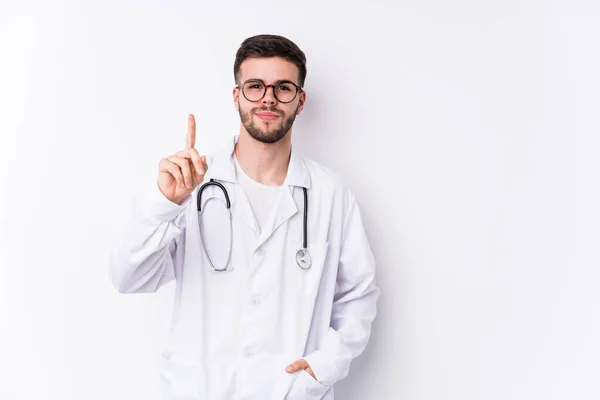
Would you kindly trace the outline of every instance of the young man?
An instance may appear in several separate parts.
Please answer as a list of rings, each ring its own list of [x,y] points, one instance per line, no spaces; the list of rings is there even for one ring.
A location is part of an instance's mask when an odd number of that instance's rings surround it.
[[[234,67],[233,103],[241,118],[240,130],[223,150],[207,157],[195,150],[196,127],[194,117],[189,115],[186,149],[160,160],[157,185],[144,199],[113,254],[110,267],[111,282],[122,293],[154,292],[170,281],[175,280],[175,299],[169,345],[161,358],[161,380],[164,399],[196,399],[219,400],[246,399],[333,399],[333,385],[348,374],[351,361],[361,353],[367,344],[379,294],[375,281],[375,264],[355,198],[334,172],[291,151],[292,125],[306,103],[306,93],[302,88],[306,76],[305,55],[292,41],[277,35],[258,35],[245,40],[237,51]]]

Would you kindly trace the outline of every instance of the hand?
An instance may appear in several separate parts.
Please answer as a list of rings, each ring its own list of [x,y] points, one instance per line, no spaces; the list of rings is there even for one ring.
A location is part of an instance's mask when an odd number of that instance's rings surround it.
[[[191,113],[188,117],[188,130],[185,149],[160,160],[159,166],[158,183],[159,189],[165,197],[174,203],[181,204],[186,197],[190,195],[197,186],[203,181],[205,173],[208,169],[205,156],[201,157],[195,148],[196,126],[194,117]]]
[[[308,363],[303,359],[298,359],[300,360],[297,360],[286,368],[286,372],[291,373],[304,369],[307,373],[308,372],[316,381],[317,379],[314,373]]]

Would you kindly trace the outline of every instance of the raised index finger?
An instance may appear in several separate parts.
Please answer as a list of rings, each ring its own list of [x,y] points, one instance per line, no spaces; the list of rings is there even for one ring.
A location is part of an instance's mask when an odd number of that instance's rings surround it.
[[[195,119],[193,114],[188,115],[188,131],[186,139],[186,149],[188,148],[192,148],[195,146],[196,132],[196,126]]]

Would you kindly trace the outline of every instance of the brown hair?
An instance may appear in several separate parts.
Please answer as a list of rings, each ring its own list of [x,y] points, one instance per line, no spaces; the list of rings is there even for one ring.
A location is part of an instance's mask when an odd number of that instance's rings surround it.
[[[305,55],[296,44],[283,36],[267,34],[262,34],[245,39],[241,44],[236,54],[234,65],[234,78],[237,84],[240,70],[240,66],[245,59],[250,58],[258,58],[279,57],[295,64],[299,70],[299,86],[303,86],[307,74],[306,65],[306,59]]]

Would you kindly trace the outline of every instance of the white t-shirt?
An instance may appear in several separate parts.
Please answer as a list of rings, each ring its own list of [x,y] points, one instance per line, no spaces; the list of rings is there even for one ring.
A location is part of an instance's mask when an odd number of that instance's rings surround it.
[[[260,231],[262,231],[264,225],[275,207],[278,196],[282,186],[272,186],[259,183],[248,176],[241,167],[237,159],[234,154],[235,167],[237,179],[248,199],[255,216]]]

